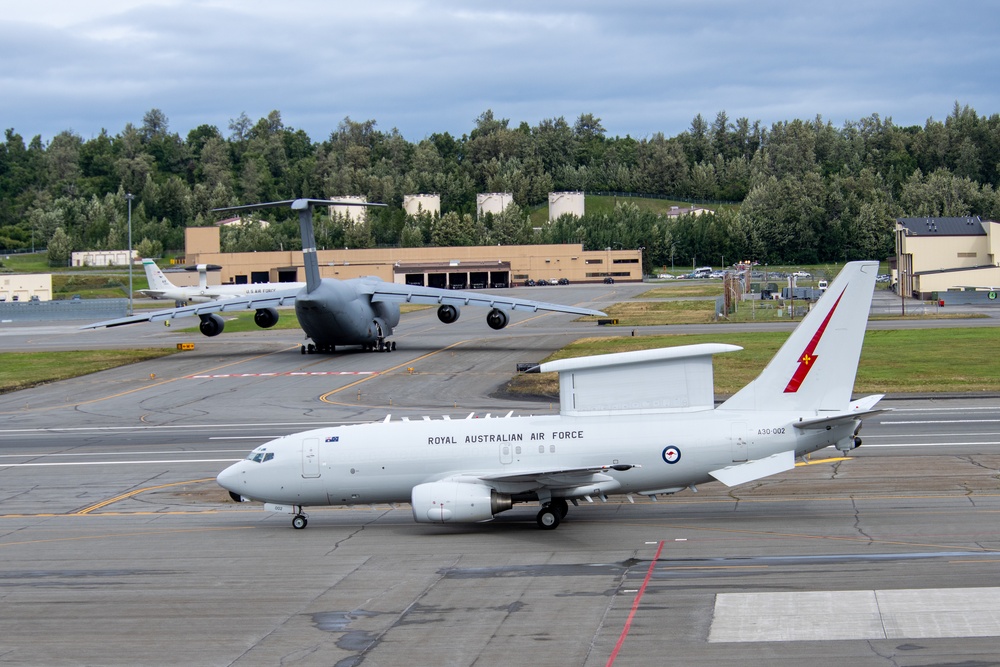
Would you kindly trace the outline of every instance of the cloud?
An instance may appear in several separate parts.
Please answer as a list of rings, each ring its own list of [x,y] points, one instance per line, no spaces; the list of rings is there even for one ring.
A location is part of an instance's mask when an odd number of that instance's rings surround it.
[[[277,108],[287,125],[305,130],[314,140],[324,140],[343,118],[377,121],[379,129],[398,128],[410,142],[435,132],[468,133],[486,108],[516,124],[563,116],[571,122],[583,112],[598,115],[610,135],[678,134],[698,112],[710,119],[724,109],[729,117],[772,122],[821,115],[837,124],[876,113],[902,124],[922,124],[929,116],[944,117],[958,100],[984,114],[996,114],[1000,95],[995,37],[999,14],[980,4],[847,0],[829,5],[771,0],[749,3],[732,0],[615,3],[557,0],[549,3],[392,0],[343,6],[318,1],[206,0],[70,2],[41,0],[19,4],[0,19],[0,89],[0,119],[23,135],[50,137],[68,128],[88,138],[105,128],[114,135],[152,108],[162,109],[180,135],[201,124],[213,124],[228,134],[228,122],[245,111],[254,120]]]

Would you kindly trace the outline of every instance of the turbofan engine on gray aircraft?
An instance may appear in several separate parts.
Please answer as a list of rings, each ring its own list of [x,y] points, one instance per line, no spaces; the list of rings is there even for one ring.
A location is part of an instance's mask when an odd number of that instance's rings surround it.
[[[503,329],[508,323],[508,316],[504,311],[494,308],[488,313],[486,318],[488,326],[495,330]]]
[[[457,307],[450,305],[441,305],[437,311],[437,316],[442,323],[449,324],[456,322],[460,315],[460,311]]]
[[[254,321],[257,326],[263,328],[269,328],[274,326],[278,321],[279,315],[276,309],[272,308],[265,308],[261,309],[257,309],[254,316]]]
[[[199,329],[202,334],[209,337],[217,336],[224,331],[224,321],[219,315],[212,313],[199,315],[200,320]]]

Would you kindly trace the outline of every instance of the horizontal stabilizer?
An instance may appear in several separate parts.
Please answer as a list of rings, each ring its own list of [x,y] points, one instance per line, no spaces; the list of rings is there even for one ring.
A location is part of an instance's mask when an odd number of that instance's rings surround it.
[[[808,419],[802,419],[792,424],[799,430],[824,430],[840,424],[852,422],[865,417],[890,411],[890,408],[875,409],[874,405],[884,397],[884,393],[869,396],[853,401],[849,412],[844,412]]]
[[[783,472],[794,468],[794,451],[790,450],[761,459],[722,468],[708,473],[714,478],[730,487]]]
[[[861,420],[862,418],[889,411],[887,407],[886,409],[876,409],[838,414],[826,417],[820,417],[812,419],[803,419],[793,423],[794,427],[801,430],[825,430],[841,424]]]

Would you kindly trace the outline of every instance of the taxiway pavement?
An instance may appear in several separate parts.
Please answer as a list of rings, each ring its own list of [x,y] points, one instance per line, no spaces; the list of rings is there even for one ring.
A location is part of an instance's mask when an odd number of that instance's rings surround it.
[[[729,490],[716,483],[660,500],[583,504],[555,531],[538,530],[531,507],[515,509],[489,524],[440,527],[414,524],[408,506],[311,510],[308,530],[292,530],[288,516],[269,514],[252,504],[233,504],[212,480],[219,470],[268,438],[320,425],[394,417],[555,412],[554,404],[492,396],[519,363],[537,361],[574,338],[605,332],[555,315],[519,318],[504,332],[490,333],[470,310],[456,325],[440,325],[429,310],[403,316],[397,352],[299,355],[297,331],[194,338],[194,351],[0,397],[0,663],[15,665],[510,665],[634,665],[638,664],[859,665],[999,664],[1000,616],[991,602],[1000,587],[1000,399],[986,398],[887,400],[894,410],[866,421],[863,447],[846,460],[828,452],[788,473]],[[84,340],[95,335],[35,332],[29,346],[54,346],[53,336]],[[150,328],[144,336],[169,345],[178,337]]]

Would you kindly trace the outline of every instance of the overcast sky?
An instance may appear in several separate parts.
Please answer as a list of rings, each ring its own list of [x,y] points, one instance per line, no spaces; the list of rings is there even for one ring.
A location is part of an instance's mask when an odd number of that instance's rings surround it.
[[[986,116],[1000,112],[1000,1],[846,0],[819,2],[783,0],[554,0],[550,1],[378,0],[351,3],[323,0],[2,0],[0,7],[0,129],[13,128],[27,140],[38,133],[46,140],[67,129],[89,139],[105,129],[114,136],[154,107],[167,114],[170,130],[183,136],[199,124],[213,124],[229,137],[229,122],[245,112],[254,122],[276,108],[287,127],[305,130],[314,141],[324,141],[346,116],[356,121],[374,120],[382,132],[396,128],[414,143],[437,131],[460,137],[473,129],[475,118],[488,109],[514,126],[563,116],[571,125],[582,112],[599,117],[609,136],[648,137],[659,131],[670,137],[686,130],[699,112],[711,123],[718,111],[766,123],[820,115],[837,126],[876,113],[901,125],[923,124],[928,118],[945,119],[957,101]]]

